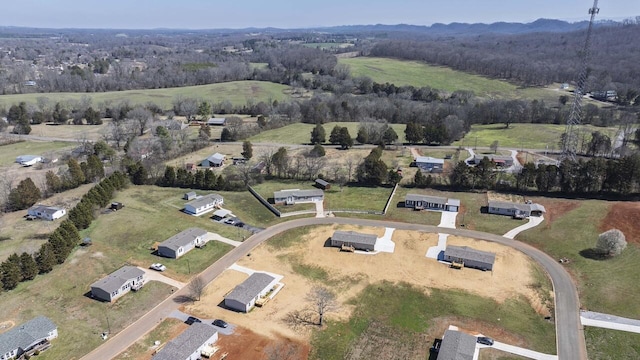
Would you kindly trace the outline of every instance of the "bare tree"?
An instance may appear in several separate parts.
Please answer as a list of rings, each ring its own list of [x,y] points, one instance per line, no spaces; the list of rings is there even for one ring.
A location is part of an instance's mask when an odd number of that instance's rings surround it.
[[[596,250],[600,253],[605,256],[611,257],[619,255],[626,248],[627,244],[624,234],[620,230],[616,229],[611,229],[599,235],[598,239],[596,243]]]
[[[198,276],[191,281],[189,285],[190,297],[192,301],[200,301],[202,295],[206,286],[206,284],[203,279],[199,276]]]
[[[323,326],[324,316],[327,313],[337,311],[338,305],[335,296],[336,295],[326,288],[322,287],[314,287],[311,292],[307,295],[307,299],[312,305],[312,310],[317,314],[318,318],[318,325]]]
[[[348,156],[345,162],[347,166],[348,171],[347,178],[347,182],[351,181],[352,179],[353,171],[358,167],[360,160],[361,159],[356,158],[353,156]]]
[[[150,111],[140,106],[138,106],[131,110],[127,113],[126,117],[134,121],[137,127],[139,135],[140,136],[144,135],[144,131],[145,131],[150,120],[152,119],[153,115]]]

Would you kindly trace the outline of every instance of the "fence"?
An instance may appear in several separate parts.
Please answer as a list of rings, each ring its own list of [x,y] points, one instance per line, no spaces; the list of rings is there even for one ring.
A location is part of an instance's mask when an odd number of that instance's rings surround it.
[[[265,199],[250,186],[247,186],[248,189],[250,193],[251,193],[265,206],[273,213],[277,216],[281,218],[281,212],[277,209]]]

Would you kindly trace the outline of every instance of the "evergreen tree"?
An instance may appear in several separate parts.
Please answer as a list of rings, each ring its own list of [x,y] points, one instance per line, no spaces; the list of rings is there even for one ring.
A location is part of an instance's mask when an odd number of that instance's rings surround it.
[[[402,180],[402,176],[395,170],[394,169],[390,169],[387,176],[387,182],[392,185],[394,185],[398,183]]]
[[[324,147],[321,145],[317,143],[316,143],[312,149],[311,151],[310,149],[309,155],[313,157],[321,157],[325,156],[326,153]]]
[[[204,184],[204,182],[205,174],[203,170],[199,170],[195,173],[194,178],[194,180],[193,187],[199,189],[204,189],[205,182]]]
[[[411,144],[415,144],[422,141],[424,136],[424,132],[423,127],[419,124],[414,122],[410,122],[406,124],[405,133],[405,137],[407,141]]]
[[[19,283],[22,279],[22,275],[21,270],[19,265],[12,261],[7,260],[0,265],[0,272],[2,284],[5,290],[10,290],[15,288]]]
[[[62,181],[59,176],[54,173],[54,172],[50,170],[46,172],[45,178],[46,176],[46,181],[47,191],[50,193],[57,193],[62,191],[63,189],[63,185]]]
[[[341,127],[337,125],[335,125],[330,134],[329,141],[332,144],[338,144],[340,141],[340,131]]]
[[[217,179],[216,174],[212,171],[208,169],[206,171],[205,169],[204,189],[207,190],[212,190],[216,187]]]
[[[86,164],[87,170],[85,173],[85,177],[88,182],[96,181],[104,177],[105,173],[104,172],[104,166],[100,160],[97,156],[92,154],[88,156]]]
[[[20,182],[16,188],[12,189],[9,195],[7,205],[8,203],[8,207],[11,211],[22,210],[28,208],[35,204],[41,197],[41,193],[30,178],[26,178]]]
[[[69,180],[68,180],[70,188],[74,188],[84,183],[86,179],[83,171],[79,164],[75,159],[71,158],[67,163],[69,170]]]
[[[161,181],[161,185],[167,187],[171,187],[175,186],[176,182],[176,177],[175,168],[171,166],[166,166],[165,170],[164,175]]]
[[[44,243],[41,247],[36,256],[36,262],[38,266],[39,273],[47,273],[51,271],[56,263],[56,257],[51,244],[49,243]]]
[[[35,260],[32,255],[24,252],[20,256],[20,265],[23,281],[33,280],[39,271],[38,266]]]
[[[245,159],[249,160],[250,159],[253,157],[253,152],[252,145],[250,141],[244,141],[243,144],[243,152],[241,153]]]
[[[61,103],[57,102],[54,109],[53,114],[53,119],[56,123],[61,124],[62,124],[66,123],[69,119],[69,111],[63,107]]]
[[[342,149],[344,150],[349,148],[353,146],[353,140],[350,135],[347,127],[341,127],[339,131],[339,143]]]
[[[320,144],[326,142],[326,133],[324,128],[320,123],[316,124],[311,133],[311,138],[310,140],[311,144]]]
[[[394,129],[393,128],[389,126],[385,131],[383,135],[383,142],[386,144],[391,144],[398,140],[398,136]]]
[[[362,144],[365,144],[369,142],[368,134],[367,130],[364,126],[360,126],[358,130],[356,140],[357,141]]]

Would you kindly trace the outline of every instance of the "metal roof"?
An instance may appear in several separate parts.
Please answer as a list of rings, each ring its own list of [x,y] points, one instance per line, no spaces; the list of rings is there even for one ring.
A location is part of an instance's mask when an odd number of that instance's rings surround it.
[[[232,213],[232,211],[225,209],[219,209],[214,212],[212,216],[214,216],[218,217],[223,218]]]
[[[450,256],[467,260],[471,260],[478,261],[483,263],[492,264],[495,262],[495,253],[492,253],[478,250],[464,246],[461,247],[448,245],[445,249],[445,256]]]
[[[123,286],[126,282],[132,279],[136,278],[145,274],[145,272],[133,266],[125,266],[103,278],[99,280],[91,285],[92,288],[98,288],[103,290],[106,292],[111,293]]]
[[[175,251],[179,248],[187,245],[193,241],[197,238],[207,234],[207,231],[199,228],[189,228],[171,237],[158,245],[164,247],[171,249]]]
[[[216,153],[207,158],[208,161],[215,164],[220,164],[224,161],[225,157],[224,155],[219,153]]]
[[[330,183],[322,179],[316,179],[315,182],[316,183],[322,186],[326,186],[330,184]]]
[[[27,210],[29,211],[45,213],[51,215],[58,211],[64,210],[64,209],[56,207],[49,206],[43,205],[36,205],[32,207]]]
[[[216,329],[211,325],[203,323],[194,323],[174,339],[168,342],[157,354],[153,356],[152,360],[174,360],[191,359],[189,357],[217,333]]]
[[[423,163],[440,164],[444,164],[444,159],[435,158],[431,157],[418,156],[415,158],[415,162],[418,163]]]
[[[275,278],[265,273],[255,272],[243,282],[235,287],[224,299],[234,300],[246,305],[250,303],[261,292],[275,280]]]
[[[210,125],[224,125],[226,121],[226,118],[210,118],[207,120],[207,124]]]
[[[221,196],[217,194],[210,194],[203,196],[200,198],[187,203],[185,206],[188,205],[193,207],[196,208],[196,209],[206,205],[221,201],[223,200],[222,196]]]
[[[297,198],[306,197],[314,197],[323,196],[324,192],[320,189],[303,190],[295,189],[293,190],[286,190],[278,191],[274,192],[274,198],[277,199],[281,198],[285,198],[289,196],[293,196]]]
[[[35,159],[42,158],[41,156],[37,155],[21,155],[16,158],[16,162],[19,163],[27,162]]]
[[[441,346],[437,358],[439,360],[472,360],[474,356],[477,338],[473,336],[462,332],[451,330],[446,330],[442,340]]]
[[[44,339],[48,337],[50,332],[57,329],[57,326],[48,318],[44,316],[39,316],[27,322],[17,326],[4,333],[0,334],[0,354],[5,354],[13,351],[19,348],[24,349],[36,342],[36,341]]]
[[[350,231],[335,231],[330,239],[334,240],[354,244],[375,245],[377,240],[377,236],[372,234],[366,234]]]

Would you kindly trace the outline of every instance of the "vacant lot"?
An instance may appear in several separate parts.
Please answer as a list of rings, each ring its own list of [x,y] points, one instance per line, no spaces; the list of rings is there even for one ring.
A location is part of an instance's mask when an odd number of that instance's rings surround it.
[[[21,142],[5,145],[0,145],[0,166],[8,166],[15,163],[17,157],[21,155],[37,155],[49,157],[57,153],[61,150],[71,150],[75,145],[65,142],[58,142],[30,141]],[[19,163],[14,166],[20,167]]]
[[[207,288],[203,300],[187,307],[188,312],[207,318],[221,317],[262,334],[274,338],[281,336],[303,339],[309,338],[309,331],[294,330],[282,321],[288,312],[305,307],[304,301],[300,301],[314,285],[325,285],[335,291],[342,306],[338,312],[328,316],[336,322],[317,336],[330,336],[327,342],[314,342],[322,359],[336,358],[330,354],[338,353],[344,356],[350,341],[345,344],[338,340],[333,325],[357,323],[361,332],[373,319],[361,315],[363,310],[368,314],[374,311],[360,299],[374,297],[385,303],[379,305],[385,316],[393,316],[379,323],[392,327],[408,327],[420,333],[430,325],[426,321],[451,313],[443,310],[453,297],[459,305],[449,309],[457,316],[474,318],[484,313],[481,319],[493,325],[475,329],[496,335],[505,326],[506,332],[517,331],[512,337],[537,349],[551,352],[555,349],[553,325],[542,320],[542,315],[536,315],[532,305],[543,315],[547,312],[534,288],[549,285],[541,284],[532,271],[534,266],[528,258],[512,249],[489,243],[464,238],[450,237],[450,244],[465,245],[497,253],[496,270],[492,273],[466,269],[458,271],[425,257],[426,250],[437,243],[437,235],[404,231],[396,231],[393,236],[397,251],[393,254],[362,255],[342,252],[324,245],[335,229],[352,230],[380,235],[384,232],[383,228],[363,228],[351,226],[317,226],[287,232],[255,249],[250,256],[240,260],[238,264],[259,271],[267,271],[283,275],[284,287],[276,297],[262,308],[257,308],[247,314],[231,312],[218,306],[225,294],[240,282],[247,278],[246,274],[228,269]],[[420,306],[425,309],[417,311],[418,301],[442,293],[437,310],[430,306]],[[415,299],[408,299],[394,290],[395,284],[403,284],[416,292]],[[337,346],[335,351],[325,352],[334,339]],[[403,341],[401,332],[391,337],[396,341]],[[437,289],[446,289],[457,295],[445,296],[451,292],[441,292]],[[474,305],[483,303],[482,309],[476,309]],[[465,321],[460,319],[451,319],[452,323]],[[467,304],[464,299],[474,299]],[[421,320],[409,320],[415,316]],[[504,316],[502,322],[495,319]],[[372,294],[395,294],[388,296]],[[410,301],[415,305],[405,306]]]
[[[314,124],[296,123],[281,128],[265,131],[248,139],[253,142],[263,142],[283,144],[309,144],[312,130],[315,126]],[[326,134],[327,142],[332,129],[336,126],[347,127],[350,135],[355,139],[356,138],[359,124],[358,122],[332,122],[323,124]],[[398,139],[403,142],[405,141],[404,131],[406,126],[405,124],[389,124],[398,135]]]
[[[229,101],[236,105],[243,105],[250,99],[254,101],[264,101],[283,100],[288,97],[284,92],[288,87],[284,85],[260,81],[236,81],[232,82],[204,85],[162,89],[116,91],[99,93],[45,93],[10,95],[3,95],[0,99],[0,106],[7,107],[22,101],[35,105],[38,97],[47,97],[51,102],[68,101],[77,101],[86,96],[92,99],[94,104],[113,102],[128,101],[131,105],[144,104],[152,102],[165,109],[171,109],[173,100],[177,97],[195,98],[214,102]]]

